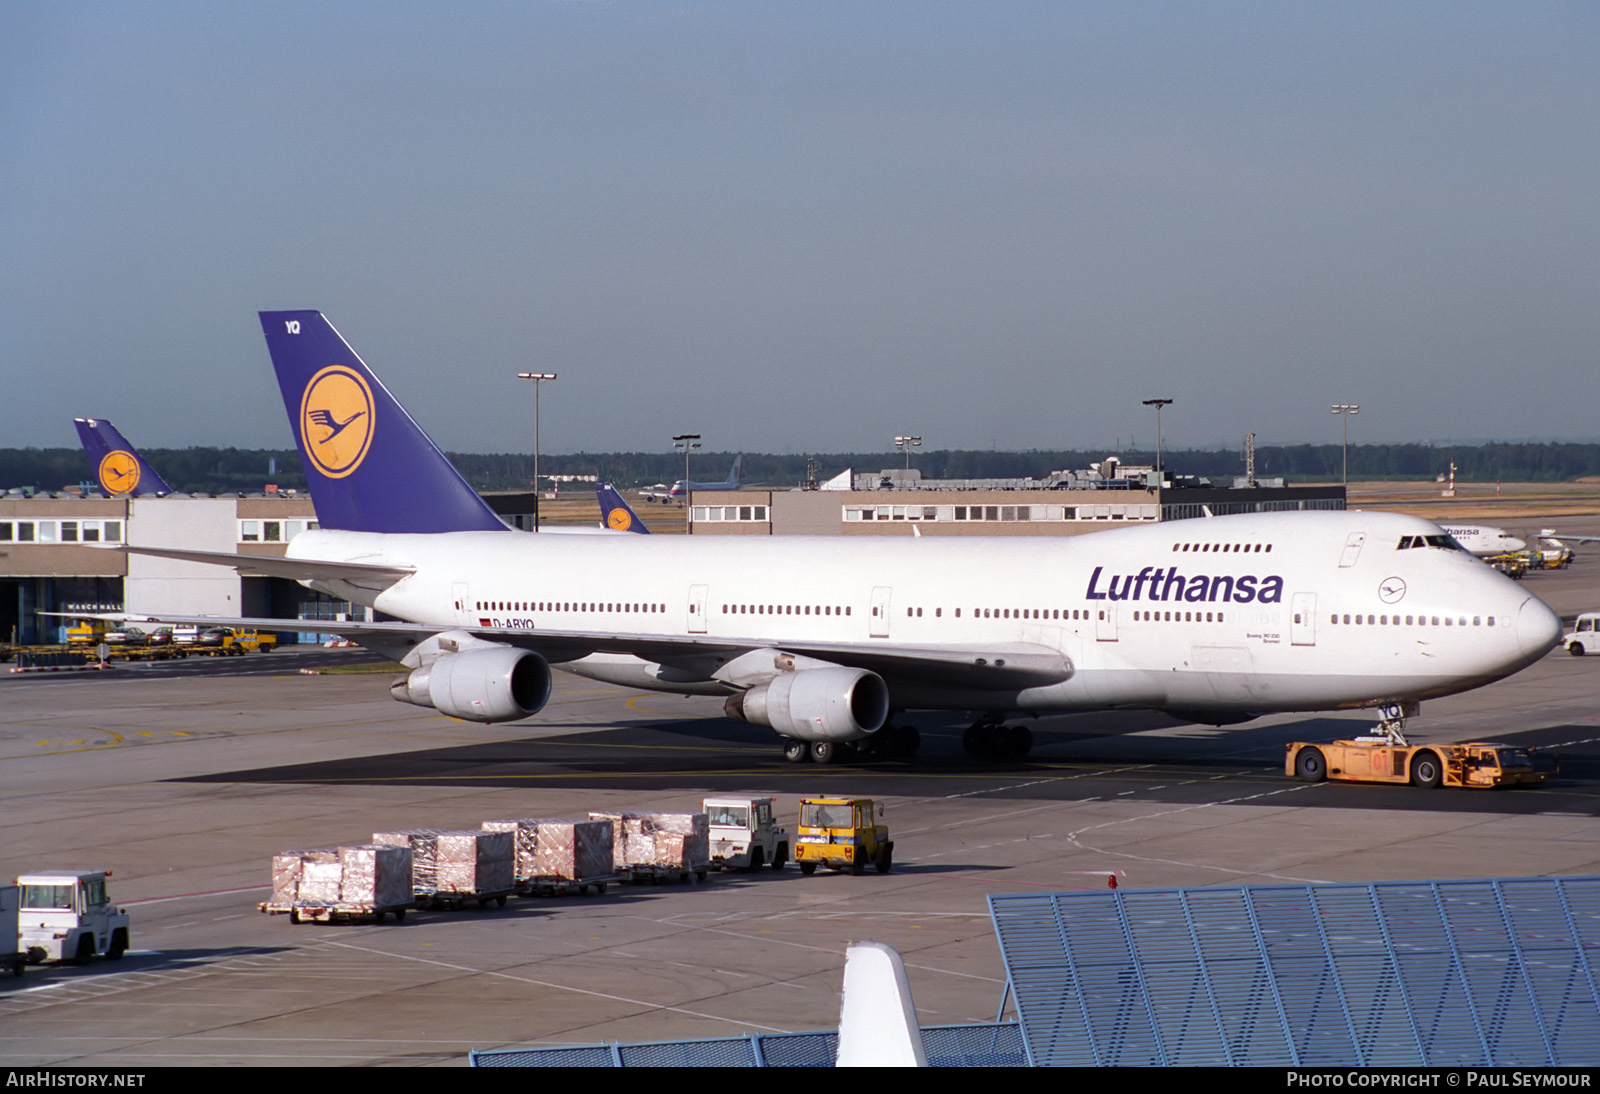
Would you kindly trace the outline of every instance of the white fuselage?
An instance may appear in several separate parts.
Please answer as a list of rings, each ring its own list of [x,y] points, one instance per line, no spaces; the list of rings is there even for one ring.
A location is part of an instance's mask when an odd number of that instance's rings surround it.
[[[1526,546],[1525,540],[1512,535],[1501,528],[1481,525],[1442,526],[1444,531],[1457,540],[1466,551],[1480,558],[1485,558],[1522,551]]]
[[[711,676],[732,651],[772,648],[860,666],[881,650],[891,668],[881,668],[896,707],[1036,711],[1130,707],[1206,712],[1336,709],[1412,701],[1465,690],[1508,676],[1549,651],[1561,637],[1560,621],[1542,602],[1461,550],[1398,548],[1410,538],[1440,534],[1431,522],[1399,514],[1312,511],[1165,522],[1068,538],[543,536],[513,532],[468,532],[410,536],[310,530],[290,543],[292,557],[407,565],[416,573],[377,593],[336,582],[316,586],[403,619],[540,649],[540,635],[591,638],[565,667],[595,677],[658,690],[723,693],[734,690]],[[983,653],[1010,648],[1056,651],[1069,667],[1064,679],[1005,687],[971,687],[933,671],[894,671],[894,655],[932,649]]]

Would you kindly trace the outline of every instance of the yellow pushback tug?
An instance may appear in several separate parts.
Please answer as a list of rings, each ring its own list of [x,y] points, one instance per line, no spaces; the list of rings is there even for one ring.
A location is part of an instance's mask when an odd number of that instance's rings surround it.
[[[1321,743],[1291,742],[1286,745],[1285,774],[1310,782],[1328,780],[1372,783],[1410,784],[1419,788],[1454,787],[1489,788],[1540,784],[1556,770],[1554,763],[1537,763],[1529,749],[1488,742],[1411,745],[1381,735]]]

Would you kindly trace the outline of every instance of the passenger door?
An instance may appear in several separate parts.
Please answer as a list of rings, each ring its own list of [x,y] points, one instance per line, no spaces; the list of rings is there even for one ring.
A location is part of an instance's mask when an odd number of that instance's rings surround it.
[[[873,589],[870,613],[870,637],[885,638],[889,637],[889,614],[892,595],[892,587],[877,587]]]
[[[707,632],[706,611],[706,604],[708,589],[706,585],[693,585],[689,592],[688,614],[687,629],[690,634],[703,634]]]
[[[1291,644],[1297,646],[1314,646],[1316,642],[1315,620],[1316,602],[1316,593],[1296,593],[1292,595]]]

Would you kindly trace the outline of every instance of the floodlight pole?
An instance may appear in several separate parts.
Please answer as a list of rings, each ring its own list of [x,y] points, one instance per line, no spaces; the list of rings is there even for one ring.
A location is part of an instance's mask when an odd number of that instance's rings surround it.
[[[687,530],[691,523],[692,511],[690,507],[691,503],[690,456],[691,451],[700,447],[701,435],[695,434],[673,436],[674,448],[683,448],[685,463],[683,483],[684,489],[685,522]]]
[[[1141,404],[1155,407],[1157,420],[1156,475],[1158,490],[1163,483],[1162,468],[1162,447],[1161,410],[1166,405],[1170,405],[1174,400],[1170,398],[1144,399]]]
[[[517,374],[518,378],[534,382],[536,399],[535,422],[535,441],[533,483],[535,490],[535,506],[533,531],[537,533],[540,529],[541,498],[539,484],[539,454],[540,448],[539,425],[539,399],[540,383],[544,381],[553,381],[558,378],[556,373],[543,373],[523,372]]]
[[[922,445],[922,438],[918,436],[901,435],[894,438],[894,442],[898,450],[905,454],[905,467],[908,472],[911,449]]]
[[[1348,488],[1348,417],[1359,412],[1359,405],[1345,404],[1335,404],[1330,407],[1332,413],[1341,417],[1342,427],[1342,477],[1344,485]]]

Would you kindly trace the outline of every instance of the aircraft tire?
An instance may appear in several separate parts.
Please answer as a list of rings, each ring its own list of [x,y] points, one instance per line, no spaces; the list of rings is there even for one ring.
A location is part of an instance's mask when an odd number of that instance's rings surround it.
[[[805,763],[810,757],[810,751],[806,742],[789,738],[783,745],[783,753],[786,761],[792,763]]]
[[[810,757],[815,764],[824,765],[834,762],[839,750],[833,741],[813,741],[809,747]]]
[[[1014,725],[1003,727],[996,736],[999,752],[1006,757],[1018,759],[1026,758],[1030,752],[1033,743],[1031,730],[1027,726]]]
[[[1300,750],[1295,757],[1295,774],[1302,782],[1320,782],[1326,778],[1326,760],[1320,749],[1308,747]]]
[[[971,758],[983,758],[989,756],[992,752],[994,735],[990,726],[975,724],[963,732],[963,749]]]

